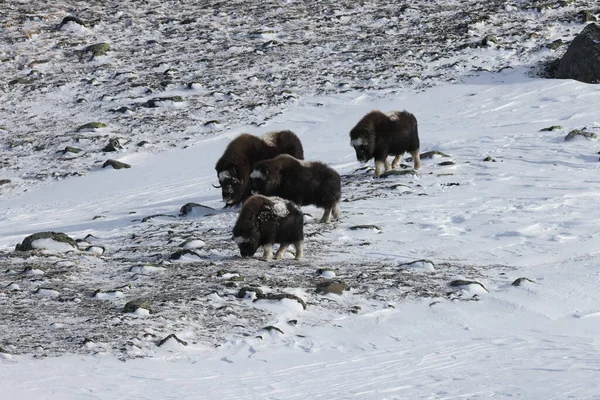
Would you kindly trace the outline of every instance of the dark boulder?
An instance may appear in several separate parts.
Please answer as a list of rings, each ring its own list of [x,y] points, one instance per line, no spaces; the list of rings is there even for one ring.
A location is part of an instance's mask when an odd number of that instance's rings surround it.
[[[582,31],[570,44],[564,56],[559,61],[556,74],[556,78],[563,79],[573,79],[587,83],[600,83],[600,26],[594,23],[590,23]]]

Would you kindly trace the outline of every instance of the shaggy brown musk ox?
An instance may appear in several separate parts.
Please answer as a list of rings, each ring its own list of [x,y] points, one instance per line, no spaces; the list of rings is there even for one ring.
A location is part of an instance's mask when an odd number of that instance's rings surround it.
[[[398,166],[404,153],[408,151],[413,157],[415,170],[420,168],[420,155],[419,151],[420,143],[418,133],[417,121],[414,115],[406,111],[396,111],[385,114],[376,110],[365,115],[350,132],[351,146],[355,149],[357,160],[364,163],[374,157],[375,162],[375,175],[380,176],[383,172],[383,167],[387,171]],[[391,166],[387,158],[390,155],[396,155]]]
[[[290,200],[301,206],[312,205],[325,209],[321,222],[329,222],[331,214],[335,220],[339,217],[339,205],[341,198],[341,180],[339,175],[335,170],[323,163],[300,161],[289,155],[283,154],[274,158],[256,163],[250,176],[252,193],[257,193],[268,196],[276,196]]]
[[[259,247],[263,245],[263,259],[272,260],[272,248],[274,243],[279,243],[280,246],[276,254],[276,259],[282,259],[285,251],[290,244],[294,244],[296,251],[295,259],[299,260],[302,256],[303,230],[303,214],[299,206],[290,201],[276,197],[267,197],[260,195],[253,195],[244,202],[233,230],[233,239],[237,243],[242,257],[252,257]]]
[[[241,134],[229,143],[224,153],[217,162],[215,167],[220,184],[223,199],[227,207],[239,204],[249,197],[250,193],[249,176],[255,163],[262,160],[272,158],[280,154],[289,154],[299,159],[304,159],[302,143],[294,133],[288,130],[271,132],[261,137],[254,136],[249,134]]]

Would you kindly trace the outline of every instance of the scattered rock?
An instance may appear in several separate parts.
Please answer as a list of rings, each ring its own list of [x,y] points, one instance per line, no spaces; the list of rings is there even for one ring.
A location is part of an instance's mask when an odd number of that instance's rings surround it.
[[[361,306],[355,305],[350,308],[350,312],[354,314],[358,314],[358,313],[362,308]]]
[[[152,313],[152,310],[151,305],[148,301],[141,299],[136,299],[126,303],[122,310],[123,313],[130,313],[134,312],[139,309],[144,309],[151,313]]]
[[[206,216],[211,215],[215,213],[215,209],[207,206],[196,203],[188,203],[180,208],[179,213],[180,216],[194,215],[195,216]]]
[[[174,215],[164,214],[154,214],[145,217],[141,219],[142,224],[143,223],[155,218],[160,217],[176,218],[175,217]]]
[[[561,130],[563,129],[563,127],[559,125],[554,125],[549,127],[541,129],[540,132],[548,131]]]
[[[86,46],[85,52],[87,52],[91,53],[95,57],[106,55],[111,49],[111,47],[109,43],[108,43],[102,42],[104,43],[99,43],[91,45],[87,47]]]
[[[451,156],[447,154],[440,151],[434,150],[432,151],[425,152],[420,154],[420,158],[423,159],[428,159],[432,158],[437,155],[443,157],[451,157]]]
[[[239,298],[243,298],[254,297],[249,293],[254,293],[255,300],[256,299],[263,299],[264,295],[261,289],[254,287],[242,287],[238,292],[236,296]]]
[[[278,332],[282,334],[284,334],[284,333],[280,328],[273,326],[267,326],[261,329],[266,330],[270,332],[274,331]]]
[[[187,346],[188,344],[189,343],[180,339],[174,334],[171,334],[159,341],[160,342],[156,345],[159,347],[161,347],[162,346],[170,340],[172,339],[178,343],[184,346]]]
[[[71,22],[75,23],[84,27],[88,27],[88,24],[87,24],[82,20],[76,17],[70,16],[68,16],[64,18],[63,19],[59,25],[59,29],[70,22]]]
[[[325,295],[331,293],[338,295],[342,295],[344,291],[349,290],[349,288],[347,284],[341,281],[336,282],[322,282],[317,285],[316,292]]]
[[[169,259],[174,260],[178,260],[184,257],[185,256],[191,256],[199,258],[201,258],[200,254],[190,249],[179,249],[169,256]]]
[[[122,149],[122,147],[118,139],[119,138],[110,138],[108,144],[101,150],[104,152],[114,152]]]
[[[487,292],[489,292],[485,287],[484,285],[479,282],[475,281],[463,280],[455,280],[448,284],[452,287],[456,287],[472,285],[478,285],[482,288]]]
[[[298,296],[286,293],[280,293],[276,294],[270,293],[269,293],[262,295],[259,299],[257,294],[257,300],[276,300],[276,301],[284,299],[289,299],[294,300],[301,304],[304,310],[306,310],[307,306],[306,302],[299,297]]]
[[[577,137],[582,137],[590,139],[597,139],[597,134],[593,132],[588,131],[584,129],[580,130],[574,130],[570,131],[564,139],[565,141],[569,141],[572,140]]]
[[[391,176],[417,175],[417,170],[412,169],[402,170],[392,169],[382,173],[379,178],[385,178]]]
[[[587,83],[600,83],[600,26],[595,23],[589,23],[582,31],[571,43],[566,52],[559,62],[556,77],[560,79],[573,79]]]
[[[121,106],[123,107],[111,109],[108,111],[115,113],[120,113],[125,114],[133,111],[132,109],[126,106]]]
[[[150,108],[154,108],[159,107],[162,105],[159,103],[171,102],[175,103],[182,102],[184,101],[183,97],[179,96],[172,96],[170,97],[166,97],[154,98],[150,100],[143,104],[143,106]]]
[[[11,180],[9,179],[0,179],[0,186],[7,184],[10,184],[11,182]]]
[[[369,230],[373,229],[378,231],[382,231],[382,230],[379,226],[375,225],[355,225],[357,226],[353,226],[349,227],[350,230],[354,230],[369,229]]]
[[[547,44],[546,45],[545,47],[551,50],[556,50],[567,44],[561,39],[557,39],[552,42]]]
[[[489,46],[493,43],[494,44],[498,44],[498,40],[495,36],[491,35],[487,35],[482,39],[481,44],[483,46]]]
[[[61,151],[63,155],[64,154],[70,153],[77,154],[83,151],[81,149],[69,146],[67,146]]]
[[[490,156],[488,156],[482,160],[485,162],[495,162],[497,161]]]
[[[108,125],[106,123],[100,122],[92,122],[79,126],[76,130],[77,132],[86,131],[93,131],[97,129],[106,128]]]
[[[111,159],[109,159],[103,164],[102,168],[111,167],[114,169],[131,168],[131,165],[126,163]]]
[[[526,277],[521,277],[517,279],[510,285],[515,286],[521,286],[524,282],[528,282],[536,284],[538,283]]]
[[[49,232],[39,232],[28,236],[23,240],[21,244],[16,245],[15,251],[28,251],[36,249],[45,248],[43,247],[37,247],[41,244],[35,242],[39,240],[49,239],[56,242],[64,243],[71,246],[75,251],[78,247],[76,241],[64,233],[48,231]]]
[[[453,161],[444,161],[437,164],[439,166],[450,166],[455,165],[455,162]]]

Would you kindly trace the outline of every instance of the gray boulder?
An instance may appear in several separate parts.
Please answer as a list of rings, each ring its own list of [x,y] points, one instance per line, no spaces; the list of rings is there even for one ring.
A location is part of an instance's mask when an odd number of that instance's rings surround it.
[[[595,23],[589,23],[582,31],[570,44],[564,56],[559,61],[556,74],[556,78],[563,79],[573,79],[587,83],[600,83],[600,26]]]

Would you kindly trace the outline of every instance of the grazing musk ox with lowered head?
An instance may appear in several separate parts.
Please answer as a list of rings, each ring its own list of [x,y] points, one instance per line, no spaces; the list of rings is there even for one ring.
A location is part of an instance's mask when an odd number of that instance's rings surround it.
[[[350,132],[351,146],[355,149],[357,160],[364,163],[374,157],[375,162],[375,176],[381,176],[385,165],[385,172],[399,165],[403,154],[408,151],[413,157],[415,170],[420,168],[420,144],[418,133],[417,121],[413,114],[406,111],[396,111],[385,114],[376,110],[365,115]],[[396,155],[391,165],[387,159],[388,155]]]
[[[325,209],[321,222],[329,222],[330,215],[337,219],[340,211],[339,206],[341,195],[341,180],[339,174],[326,164],[319,162],[310,162],[300,161],[286,154],[282,154],[272,159],[261,161],[255,164],[253,171],[250,175],[252,193],[257,193],[269,196],[278,196],[292,201],[301,206],[306,205],[314,205]]]
[[[245,134],[240,135],[230,142],[221,158],[216,163],[216,170],[220,185],[222,189],[222,195],[227,207],[239,204],[249,197],[250,193],[249,176],[255,163],[262,160],[272,158],[280,154],[289,154],[300,159],[304,159],[303,147],[298,137],[292,132],[288,130],[271,132],[261,137]]]
[[[233,230],[233,238],[239,248],[242,257],[250,257],[254,255],[259,246],[263,246],[263,259],[272,260],[272,248],[274,243],[279,243],[280,246],[276,254],[276,259],[282,259],[285,251],[290,244],[294,244],[296,251],[295,259],[299,260],[302,256],[303,230],[303,214],[299,206],[290,201],[276,197],[267,197],[260,195],[253,195],[244,202]]]

